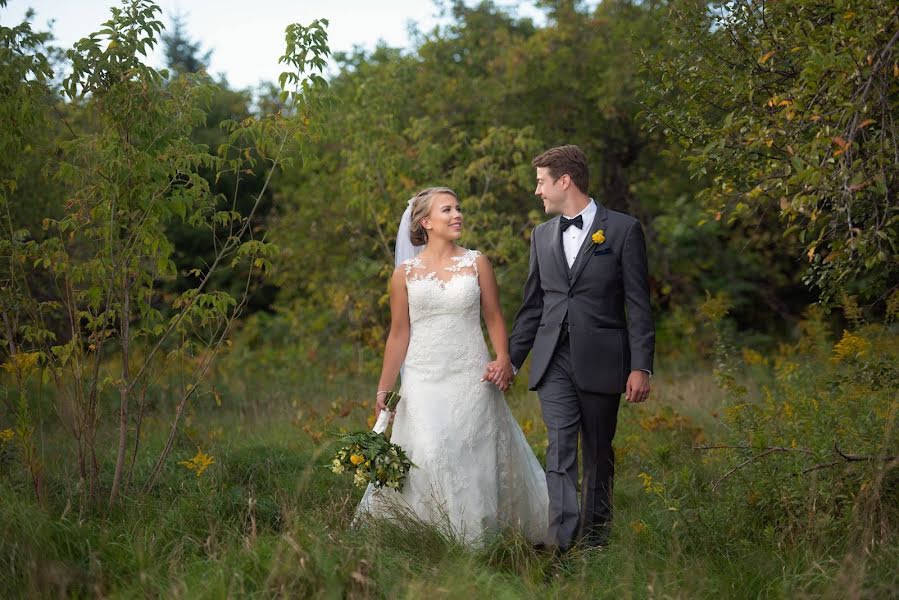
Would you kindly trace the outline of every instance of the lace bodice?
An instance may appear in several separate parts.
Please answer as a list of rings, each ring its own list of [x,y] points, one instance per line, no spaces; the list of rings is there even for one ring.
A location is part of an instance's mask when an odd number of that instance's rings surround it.
[[[403,263],[406,275],[410,323],[410,340],[405,366],[430,371],[435,369],[468,370],[474,373],[483,368],[487,352],[480,327],[480,288],[478,282],[477,258],[480,252],[468,250],[463,254],[453,258],[452,264],[439,270],[429,270],[418,256]]]
[[[480,291],[478,283],[477,257],[481,253],[468,249],[464,254],[452,258],[453,263],[439,271],[429,270],[421,259],[417,257],[404,262],[409,300],[410,321],[413,325],[417,321],[435,314],[451,313],[479,317]]]

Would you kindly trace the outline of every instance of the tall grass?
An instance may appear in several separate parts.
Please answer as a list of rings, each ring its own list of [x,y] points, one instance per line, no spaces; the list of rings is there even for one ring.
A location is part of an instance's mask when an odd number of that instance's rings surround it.
[[[713,487],[722,475],[745,459],[745,449],[702,452],[693,448],[763,431],[761,422],[740,422],[746,411],[783,411],[783,405],[766,400],[785,385],[795,386],[794,412],[800,409],[796,398],[823,393],[810,373],[801,381],[781,378],[787,349],[777,365],[743,364],[742,376],[754,383],[738,400],[717,385],[711,368],[654,377],[652,401],[640,406],[622,405],[618,432],[614,526],[609,546],[600,552],[574,551],[561,560],[535,550],[514,531],[503,531],[482,548],[472,551],[441,531],[412,519],[353,528],[350,522],[361,492],[323,467],[338,431],[367,426],[369,380],[362,376],[322,378],[298,369],[290,360],[256,380],[227,362],[215,377],[216,393],[201,394],[175,445],[170,467],[149,494],[139,496],[132,487],[121,507],[103,518],[80,506],[69,465],[67,439],[48,418],[40,438],[46,468],[47,502],[37,505],[12,441],[0,447],[0,597],[242,597],[657,598],[887,598],[899,589],[896,503],[897,470],[891,462],[847,463],[801,475],[803,456],[786,453],[753,461]],[[858,428],[843,424],[847,439],[864,453],[895,452],[895,439],[883,439],[896,402],[886,390],[873,390],[857,401],[857,411],[882,411],[883,420],[858,418]],[[517,386],[507,399],[540,458],[546,442],[536,395]],[[143,445],[162,446],[167,425],[151,411],[145,424]],[[200,448],[216,461],[199,476],[182,464]],[[821,356],[808,358],[808,369],[833,374],[843,367]],[[844,392],[831,390],[831,402],[846,401],[839,393],[858,394],[854,383]],[[136,480],[141,480],[153,465],[136,464]],[[757,444],[790,443],[771,437]],[[792,431],[781,414],[781,433]],[[817,432],[798,422],[796,431]]]

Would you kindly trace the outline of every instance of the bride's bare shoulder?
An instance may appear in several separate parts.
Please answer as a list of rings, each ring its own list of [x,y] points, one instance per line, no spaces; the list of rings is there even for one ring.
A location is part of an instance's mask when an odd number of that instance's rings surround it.
[[[391,283],[396,283],[401,281],[405,281],[407,273],[410,267],[404,262],[397,266],[394,270],[391,276]]]

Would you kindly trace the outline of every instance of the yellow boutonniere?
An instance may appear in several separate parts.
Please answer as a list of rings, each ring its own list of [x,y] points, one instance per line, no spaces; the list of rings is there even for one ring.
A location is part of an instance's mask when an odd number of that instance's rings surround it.
[[[605,238],[604,231],[601,229],[595,232],[592,236],[592,240],[595,244],[599,245],[605,243]]]

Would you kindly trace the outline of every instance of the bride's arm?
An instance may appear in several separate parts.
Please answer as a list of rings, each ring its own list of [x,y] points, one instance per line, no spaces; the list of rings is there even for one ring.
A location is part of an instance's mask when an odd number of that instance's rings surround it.
[[[489,369],[487,378],[505,391],[512,377],[512,367],[509,353],[508,338],[506,327],[500,304],[498,287],[493,269],[488,259],[483,255],[478,255],[477,260],[479,284],[481,292],[481,308],[491,343],[496,353],[496,360],[493,364],[496,369]]]
[[[405,274],[403,268],[399,268],[394,271],[390,284],[391,325],[385,348],[381,374],[377,391],[390,391],[394,386],[407,352],[410,336],[410,324]],[[378,393],[376,403],[376,418],[384,407],[385,394]]]

